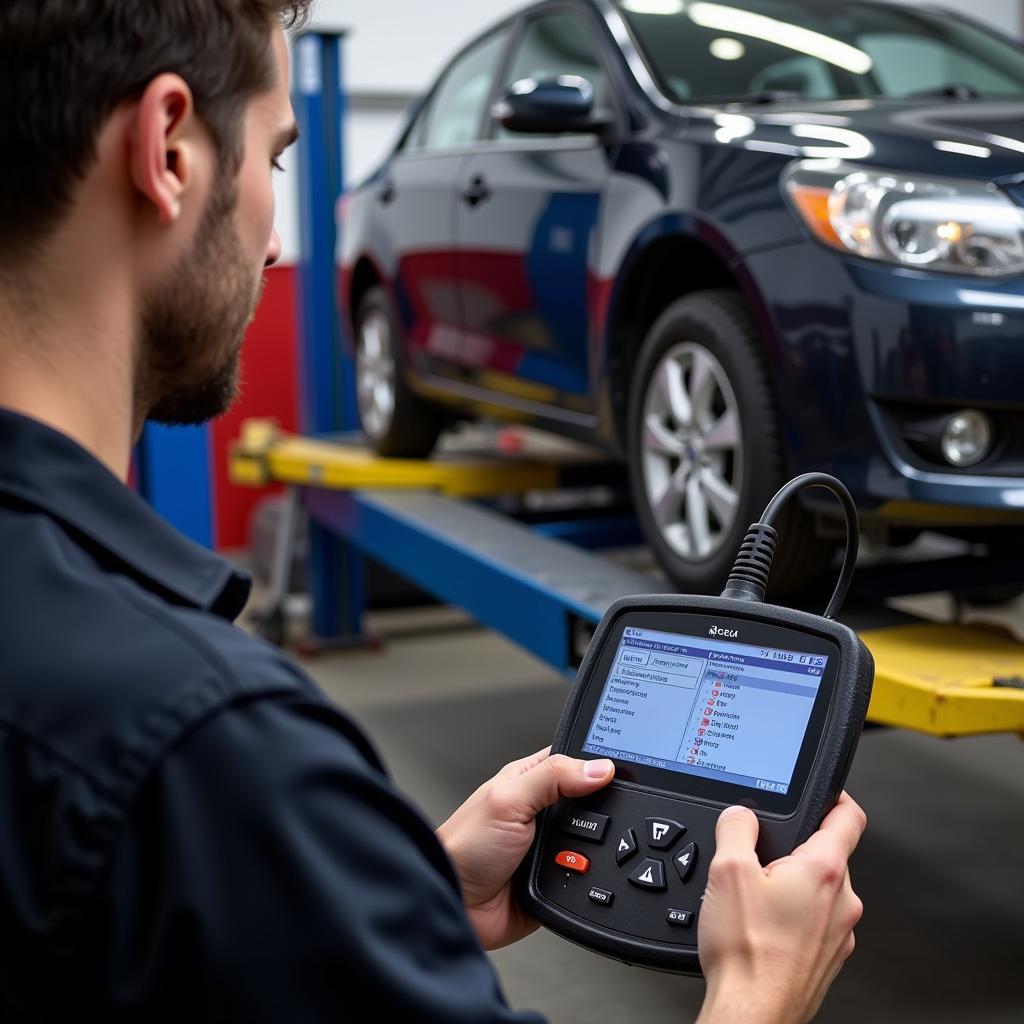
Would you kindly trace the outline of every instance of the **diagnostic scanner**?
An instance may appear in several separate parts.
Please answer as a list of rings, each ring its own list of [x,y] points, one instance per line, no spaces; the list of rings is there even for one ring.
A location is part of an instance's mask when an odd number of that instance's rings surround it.
[[[613,783],[589,797],[561,801],[538,817],[535,841],[516,877],[517,895],[524,909],[548,928],[581,945],[631,964],[686,974],[700,975],[697,927],[718,817],[724,807],[742,803],[761,820],[757,852],[763,865],[789,854],[813,833],[840,796],[864,724],[873,678],[873,658],[853,630],[834,620],[850,583],[858,545],[856,511],[843,484],[824,474],[808,474],[789,483],[769,505],[761,522],[751,526],[722,597],[647,595],[619,600],[608,609],[595,633],[558,723],[551,751],[579,758],[611,757],[617,767]],[[847,543],[843,571],[825,616],[762,603],[778,534],[771,525],[780,507],[798,489],[824,486],[839,497],[847,517]]]

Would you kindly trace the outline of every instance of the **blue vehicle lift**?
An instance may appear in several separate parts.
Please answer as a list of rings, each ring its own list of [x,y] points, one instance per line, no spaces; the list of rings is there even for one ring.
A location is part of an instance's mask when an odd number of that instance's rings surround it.
[[[312,32],[297,39],[295,108],[302,127],[303,257],[301,302],[306,437],[286,436],[265,420],[247,423],[229,458],[234,481],[256,486],[275,480],[289,488],[274,555],[270,605],[262,620],[266,634],[281,639],[282,612],[301,515],[311,522],[310,567],[314,632],[325,642],[364,643],[365,556],[382,563],[442,601],[465,608],[483,624],[501,632],[562,673],[573,675],[592,631],[609,605],[622,596],[664,590],[662,579],[622,566],[596,549],[637,540],[636,525],[617,513],[530,526],[509,516],[501,504],[528,493],[563,492],[602,484],[622,487],[622,469],[585,457],[518,456],[455,445],[429,461],[377,459],[351,435],[356,408],[350,347],[344,342],[336,298],[335,207],[342,190],[341,36]],[[869,719],[945,737],[990,732],[1024,732],[1024,644],[992,629],[922,622],[884,607],[883,597],[949,588],[953,569],[964,587],[1019,582],[1024,576],[1022,560],[933,564],[860,572],[856,586],[867,601],[844,615],[876,655],[876,681]]]
[[[305,32],[296,39],[294,87],[292,101],[300,131],[299,145],[301,254],[299,272],[299,324],[303,429],[313,436],[358,429],[355,395],[355,372],[350,350],[345,348],[336,296],[337,281],[335,255],[337,248],[336,206],[344,191],[346,97],[343,88],[343,32]],[[358,552],[313,521],[309,536],[310,562],[318,567],[311,575],[315,633],[337,645],[363,642],[362,615],[366,591],[366,566]]]

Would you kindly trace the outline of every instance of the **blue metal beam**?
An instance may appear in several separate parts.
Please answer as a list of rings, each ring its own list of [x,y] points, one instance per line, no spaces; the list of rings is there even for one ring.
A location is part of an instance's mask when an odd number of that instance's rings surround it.
[[[654,578],[617,566],[605,557],[590,554],[566,543],[539,536],[535,531],[477,505],[424,492],[338,492],[313,488],[304,490],[304,501],[313,521],[345,538],[359,549],[444,602],[463,607],[484,624],[498,630],[558,670],[570,674],[576,670],[579,652],[573,633],[577,624],[595,625],[611,602],[624,595],[662,590]]]

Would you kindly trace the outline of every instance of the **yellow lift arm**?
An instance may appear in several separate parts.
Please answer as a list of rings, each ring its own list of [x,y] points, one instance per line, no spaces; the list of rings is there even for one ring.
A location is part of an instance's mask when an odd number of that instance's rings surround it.
[[[429,490],[455,497],[478,498],[558,488],[560,464],[555,460],[529,460],[497,454],[442,455],[430,460],[380,458],[359,445],[283,434],[271,420],[249,420],[243,424],[241,437],[232,444],[229,455],[229,476],[237,484],[260,487],[272,482],[337,490]]]

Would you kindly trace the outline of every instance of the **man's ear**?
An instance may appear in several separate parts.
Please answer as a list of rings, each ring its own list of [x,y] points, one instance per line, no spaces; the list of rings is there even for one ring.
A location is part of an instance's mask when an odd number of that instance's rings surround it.
[[[131,170],[134,183],[139,192],[152,203],[162,224],[169,225],[180,216],[182,196],[191,184],[195,171],[199,135],[191,90],[185,81],[177,74],[165,73],[153,79],[144,91],[136,110],[131,140]]]

